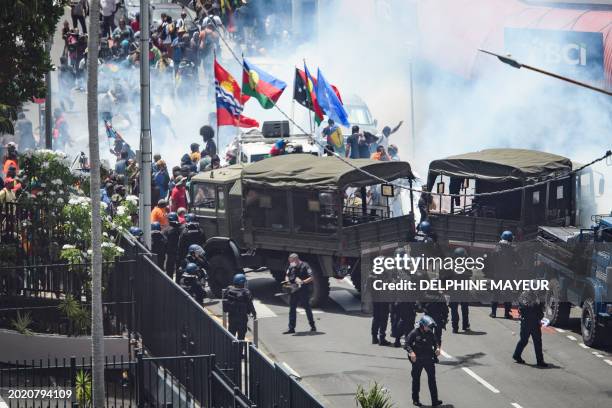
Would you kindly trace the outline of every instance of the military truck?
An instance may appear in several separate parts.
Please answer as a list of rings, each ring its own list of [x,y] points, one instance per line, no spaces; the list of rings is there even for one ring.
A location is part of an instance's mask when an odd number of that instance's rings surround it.
[[[572,172],[572,162],[568,158],[544,152],[520,149],[489,149],[450,157],[430,162],[427,185],[437,209],[430,211],[430,221],[439,241],[454,246],[468,247],[475,252],[486,252],[492,250],[504,230],[512,230],[518,242],[534,239],[538,231],[538,226],[564,226],[575,225],[577,192],[580,188],[579,179]],[[516,188],[516,191],[473,197],[444,197],[439,193],[466,194],[492,193]],[[545,183],[531,186],[539,182]]]
[[[535,274],[539,277],[549,280],[549,290],[546,297],[545,317],[549,319],[551,324],[563,326],[567,324],[572,306],[582,307],[581,322],[581,330],[584,343],[589,346],[601,345],[607,340],[612,326],[612,214],[604,216],[594,216],[595,226],[589,229],[581,229],[573,227],[541,227],[536,241],[535,262]]]
[[[414,178],[409,164],[401,161],[382,162],[365,159],[351,160],[349,164],[334,157],[319,157],[308,154],[290,154],[265,159],[248,165],[239,164],[198,174],[192,178],[190,189],[192,208],[206,234],[205,250],[210,263],[209,284],[213,292],[218,296],[237,270],[244,268],[255,270],[267,268],[278,282],[284,281],[288,254],[295,252],[313,268],[314,276],[311,304],[320,305],[327,299],[329,292],[329,278],[343,278],[350,275],[356,287],[360,287],[360,252],[365,244],[397,243],[411,238],[414,233],[414,218],[412,213],[405,216],[395,216],[388,206],[388,198],[398,193],[392,185],[380,185],[377,177],[388,181],[405,179],[410,186]]]

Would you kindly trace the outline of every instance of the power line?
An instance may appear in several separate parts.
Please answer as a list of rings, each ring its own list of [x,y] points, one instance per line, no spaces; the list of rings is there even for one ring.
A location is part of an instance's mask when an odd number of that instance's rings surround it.
[[[513,188],[491,192],[464,194],[440,193],[431,193],[438,196],[453,197],[483,197],[509,193],[523,190],[567,178],[609,157],[612,157],[612,150],[607,150],[605,154],[578,168],[567,173],[554,177],[545,179],[531,184]],[[305,135],[309,135],[311,141],[317,144],[326,152],[342,161],[354,169],[384,184],[392,185],[396,188],[414,192],[423,192],[420,190],[416,189],[389,181],[375,175],[353,164],[350,160],[343,157],[334,151],[330,150],[312,135],[312,133],[306,131],[276,104],[276,102],[271,100],[275,108],[292,124]],[[236,61],[241,65],[243,71],[248,73],[244,67],[243,63],[231,47],[219,30],[216,24],[214,24],[215,30]]]

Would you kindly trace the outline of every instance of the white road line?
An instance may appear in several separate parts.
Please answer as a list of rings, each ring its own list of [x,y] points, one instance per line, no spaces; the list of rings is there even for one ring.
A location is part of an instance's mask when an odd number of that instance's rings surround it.
[[[492,392],[495,393],[500,393],[500,391],[478,375],[468,368],[463,367],[462,370],[472,377]]]
[[[583,343],[579,343],[578,345],[583,348],[586,349],[590,348],[589,347]]]
[[[612,361],[607,359],[603,360],[609,365],[612,366]]]
[[[567,335],[566,337],[571,340],[573,341],[577,341],[577,338],[571,335]]]
[[[592,355],[593,353],[596,357],[600,358],[604,358],[604,356],[598,352],[594,352],[596,351],[592,352]]]
[[[517,403],[511,403],[511,405],[515,408],[523,408],[522,406]]]
[[[257,318],[259,319],[266,318],[277,317],[277,314],[266,305],[264,304],[259,300],[254,300],[253,302],[255,309],[257,313]]]
[[[443,350],[441,348],[440,352],[442,356],[448,359],[454,359],[454,357]]]
[[[301,315],[306,315],[306,313],[304,309],[302,308],[297,308],[297,313]],[[324,312],[320,310],[312,310],[312,313],[315,314],[323,314]]]
[[[556,331],[560,333],[565,333],[566,331],[566,330],[558,328],[555,328]]]
[[[350,291],[346,289],[340,290],[334,290],[330,291],[329,297],[342,308],[345,312],[361,312],[362,308],[360,300],[355,297]]]

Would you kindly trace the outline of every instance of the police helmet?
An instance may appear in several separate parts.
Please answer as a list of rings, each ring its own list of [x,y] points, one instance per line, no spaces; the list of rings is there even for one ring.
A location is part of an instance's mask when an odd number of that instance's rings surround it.
[[[197,264],[191,262],[186,265],[185,270],[184,272],[191,275],[196,274],[198,270],[198,268]]]
[[[151,231],[161,231],[161,224],[158,222],[155,222],[151,223]]]
[[[202,255],[204,254],[204,250],[203,249],[200,245],[194,244],[193,244],[188,247],[188,253],[194,253],[197,255]]]
[[[196,220],[195,214],[191,213],[189,213],[185,215],[185,221],[188,222],[195,222]]]
[[[426,221],[422,221],[420,224],[419,228],[423,233],[427,234],[431,232],[431,226],[430,222]]]
[[[396,248],[395,253],[396,257],[398,254],[401,258],[402,257],[407,254],[406,248],[403,246],[398,246],[400,247]]]
[[[140,228],[133,226],[129,228],[129,233],[135,237],[140,237],[143,235],[143,231]]]
[[[177,222],[179,221],[178,216],[179,215],[175,212],[170,212],[167,217],[170,222]]]
[[[506,240],[504,241],[512,242],[514,237],[512,232],[508,230],[502,232],[501,237],[500,235],[501,240]]]
[[[419,325],[422,327],[429,327],[430,329],[435,327],[436,325],[435,321],[431,317],[427,315],[423,315],[419,321]]]
[[[237,286],[243,286],[246,282],[246,276],[243,274],[235,274],[233,278],[233,284]]]
[[[462,247],[457,247],[459,248],[455,248],[453,252],[454,257],[458,258],[462,258],[467,256],[467,251]]]

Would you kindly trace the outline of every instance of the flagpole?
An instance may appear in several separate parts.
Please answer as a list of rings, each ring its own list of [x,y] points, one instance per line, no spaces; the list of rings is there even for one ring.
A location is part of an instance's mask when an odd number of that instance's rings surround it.
[[[294,94],[292,99],[291,112],[291,128],[290,133],[294,135],[295,127],[294,123],[295,121],[294,117],[295,113],[295,89],[296,83],[297,67],[295,67],[294,74],[292,91]]]
[[[216,70],[213,76],[215,88],[215,105],[216,127],[216,155],[219,156],[219,148],[220,150],[219,141],[219,124],[218,111],[217,104],[216,83]],[[213,66],[213,70],[215,70],[216,60],[216,52],[213,48],[213,55],[214,59]],[[211,168],[212,166],[212,161],[213,157],[211,157]]]

